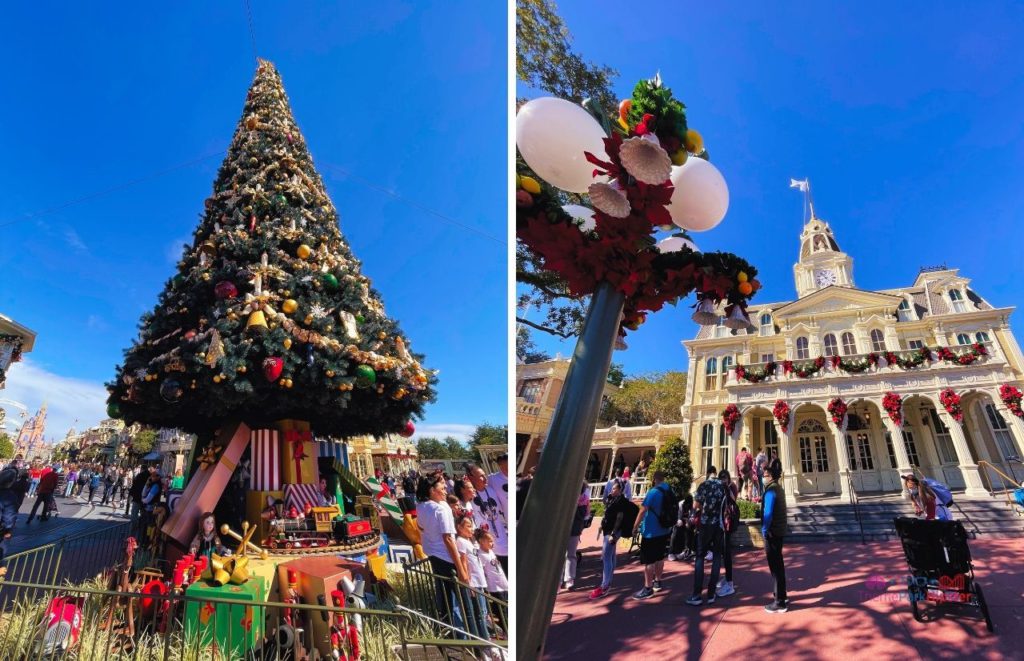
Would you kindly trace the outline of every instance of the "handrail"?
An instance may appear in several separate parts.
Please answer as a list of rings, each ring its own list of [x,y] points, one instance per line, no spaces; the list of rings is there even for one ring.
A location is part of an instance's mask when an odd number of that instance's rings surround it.
[[[1016,512],[1016,504],[1010,495],[1010,491],[1006,486],[1007,482],[1011,484],[1016,488],[1018,483],[1001,471],[988,461],[982,460],[978,462],[979,469],[987,467],[1001,477],[1003,481],[1002,488],[1004,497],[1008,506]],[[992,488],[991,479],[986,471],[979,471],[983,478],[988,484],[987,489],[992,497],[996,497],[994,489]]]
[[[966,519],[970,526],[974,528],[974,534],[976,539],[981,534],[980,530],[970,517],[960,507],[954,499],[953,504],[964,519]],[[923,485],[923,479],[927,477],[920,469],[920,467],[914,466],[913,470],[919,474],[922,480],[921,484]]]
[[[855,517],[859,526],[862,544],[866,544],[866,540],[863,523],[859,510],[859,497],[856,491],[852,478],[852,471],[847,470],[846,475],[852,499],[852,503],[854,506]]]

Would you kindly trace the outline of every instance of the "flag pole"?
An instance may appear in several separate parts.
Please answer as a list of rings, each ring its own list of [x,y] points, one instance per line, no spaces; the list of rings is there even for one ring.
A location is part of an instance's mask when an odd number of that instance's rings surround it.
[[[811,191],[811,187],[809,182],[809,178],[805,178],[806,190],[806,199],[809,207],[811,220],[816,219],[816,216],[813,205],[813,199]]]

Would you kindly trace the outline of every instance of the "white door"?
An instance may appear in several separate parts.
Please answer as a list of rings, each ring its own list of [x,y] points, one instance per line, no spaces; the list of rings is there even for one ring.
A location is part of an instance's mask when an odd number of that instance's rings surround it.
[[[798,441],[799,463],[798,485],[800,493],[804,494],[813,493],[839,493],[837,475],[832,469],[832,463],[829,451],[829,442],[828,433],[822,424],[814,420],[808,420],[801,423],[798,429]]]
[[[875,491],[882,491],[882,484],[879,472],[872,451],[870,434],[868,430],[858,430],[846,433],[846,446],[854,487],[858,492]]]

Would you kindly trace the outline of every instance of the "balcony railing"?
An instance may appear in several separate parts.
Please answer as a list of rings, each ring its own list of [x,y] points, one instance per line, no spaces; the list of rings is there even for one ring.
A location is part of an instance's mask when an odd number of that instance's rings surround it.
[[[847,377],[868,374],[892,374],[924,369],[947,369],[963,366],[957,363],[939,359],[933,350],[931,361],[926,361],[916,368],[905,368],[898,365],[889,365],[885,357],[888,352],[884,351],[839,356],[846,363],[866,365],[865,369],[857,371],[848,371],[839,366],[832,367],[832,357],[824,357],[825,363],[815,374],[804,377],[798,375],[798,369],[813,367],[815,359],[792,359],[793,369],[787,376],[783,367],[783,360],[775,361],[775,373],[771,375],[766,374],[760,381],[753,382],[746,378],[738,378],[735,366],[729,370],[725,383],[725,387],[785,382],[837,377]],[[986,348],[987,355],[979,357],[973,364],[990,364],[994,361],[1003,361],[1002,355],[997,353],[993,341],[979,343]],[[769,363],[741,364],[748,376],[764,373]],[[912,359],[919,355],[919,349],[891,351],[901,360]],[[972,345],[956,345],[944,347],[959,357],[970,352]],[[868,358],[872,353],[880,358],[875,366],[868,365]]]

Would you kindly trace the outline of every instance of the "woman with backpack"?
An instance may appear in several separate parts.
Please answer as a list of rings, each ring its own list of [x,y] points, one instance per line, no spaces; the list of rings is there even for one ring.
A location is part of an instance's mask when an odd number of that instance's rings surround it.
[[[717,597],[726,597],[735,593],[735,587],[733,583],[732,549],[731,544],[731,535],[739,523],[738,504],[738,486],[732,482],[729,472],[723,469],[719,474],[719,479],[726,487],[726,496],[722,503],[722,528],[724,533],[723,540],[723,562],[725,574],[716,591]]]
[[[599,537],[602,541],[602,560],[603,568],[601,585],[594,589],[589,595],[590,599],[596,599],[606,595],[609,591],[617,560],[617,548],[618,542],[624,530],[631,531],[638,513],[639,508],[623,495],[621,482],[617,481],[612,484],[610,494],[604,499],[605,508],[598,533]]]

